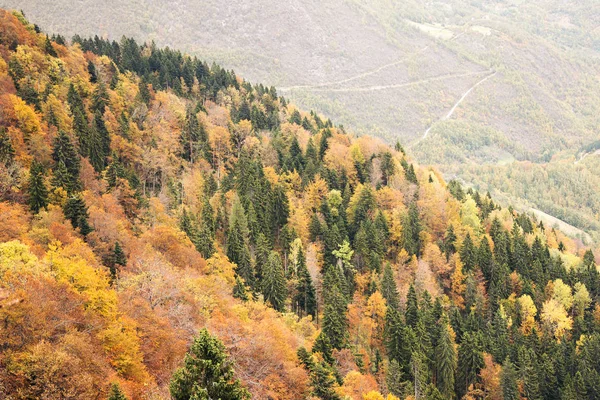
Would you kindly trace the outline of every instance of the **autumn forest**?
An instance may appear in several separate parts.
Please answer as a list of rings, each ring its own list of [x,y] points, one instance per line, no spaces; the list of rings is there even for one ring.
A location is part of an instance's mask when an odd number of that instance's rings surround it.
[[[0,10],[0,398],[10,400],[49,399],[157,399],[490,400],[600,400],[600,251],[528,215],[453,180],[446,182],[435,168],[418,165],[403,146],[365,135],[359,137],[317,112],[299,109],[271,87],[251,83],[232,72],[176,50],[124,37],[118,41],[47,34],[22,13]]]

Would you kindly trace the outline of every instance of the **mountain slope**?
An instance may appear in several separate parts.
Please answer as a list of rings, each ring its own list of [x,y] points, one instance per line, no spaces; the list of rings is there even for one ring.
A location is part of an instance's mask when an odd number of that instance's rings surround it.
[[[322,115],[298,109],[272,87],[251,84],[234,73],[173,50],[124,38],[120,43],[76,37],[75,44],[40,32],[19,13],[0,10],[0,343],[0,397],[10,399],[48,398],[103,399],[120,395],[131,399],[196,398],[240,384],[256,399],[379,399],[444,398],[522,391],[545,399],[593,396],[600,367],[597,351],[600,340],[600,276],[593,250],[527,214],[499,206],[491,197],[463,187],[456,181],[446,183],[436,168],[417,165],[401,146],[394,148],[371,136],[354,137]],[[512,368],[541,373],[510,374]],[[242,389],[234,398],[246,398]]]
[[[598,7],[597,1],[565,2],[553,0],[486,2],[443,1],[435,3],[338,0],[324,4],[306,0],[290,2],[242,2],[186,1],[169,4],[155,1],[133,2],[56,1],[50,2],[2,0],[0,6],[21,8],[51,32],[102,36],[118,40],[124,35],[182,49],[237,71],[250,80],[279,86],[281,93],[306,109],[314,109],[360,134],[372,135],[414,146],[413,153],[421,163],[437,165],[447,177],[456,177],[483,191],[490,190],[518,204],[529,204],[597,236],[599,231],[591,221],[597,218],[600,209],[582,207],[576,202],[563,202],[558,209],[539,199],[553,183],[550,179],[536,182],[529,193],[496,185],[489,177],[489,166],[512,163],[513,177],[524,184],[528,177],[514,176],[525,167],[524,160],[538,163],[541,169],[565,169],[549,165],[556,159],[576,158],[580,149],[600,139],[600,81]],[[462,96],[492,70],[496,74],[471,91],[449,119],[443,119]],[[567,197],[578,189],[574,184],[559,185],[560,195]],[[464,164],[469,164],[469,173],[464,175]],[[594,188],[594,179],[584,182]],[[420,140],[428,129],[427,140]],[[566,174],[577,174],[573,167]],[[583,175],[596,174],[591,169]]]

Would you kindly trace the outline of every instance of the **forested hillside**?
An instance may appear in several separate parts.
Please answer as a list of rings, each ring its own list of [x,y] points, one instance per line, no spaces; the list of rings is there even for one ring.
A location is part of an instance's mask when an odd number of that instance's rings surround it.
[[[572,225],[580,237],[600,242],[598,172],[590,163],[573,163],[586,154],[597,159],[588,149],[600,140],[600,28],[600,3],[596,0],[513,0],[483,1],[443,0],[431,2],[412,0],[331,0],[325,4],[316,0],[280,1],[251,0],[222,2],[214,0],[184,0],[173,2],[150,0],[131,2],[80,0],[0,0],[0,7],[22,9],[50,33],[104,37],[119,41],[122,35],[177,48],[240,72],[246,79],[278,86],[278,91],[304,109],[313,109],[358,133],[380,137],[392,144],[399,140],[421,164],[434,165],[449,179],[457,179],[522,211],[539,210]],[[547,186],[555,186],[557,196],[548,195]],[[591,193],[582,199],[579,193]]]
[[[355,137],[319,113],[298,109],[272,87],[252,84],[230,71],[170,49],[126,38],[116,41],[44,34],[20,13],[0,10],[0,399],[323,399],[327,400],[464,399],[600,399],[600,294],[599,253],[531,216],[500,205],[488,194],[464,189],[457,181],[446,182],[435,168],[419,166],[399,143],[393,148],[370,136]]]

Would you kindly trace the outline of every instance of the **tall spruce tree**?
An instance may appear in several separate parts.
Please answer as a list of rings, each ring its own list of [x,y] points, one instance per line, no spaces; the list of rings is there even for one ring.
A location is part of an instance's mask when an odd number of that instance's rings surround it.
[[[293,302],[297,314],[301,317],[305,315],[310,315],[316,318],[317,307],[316,292],[309,272],[306,263],[306,258],[303,249],[301,249],[298,255],[297,270],[297,275],[296,294]]]
[[[76,194],[69,197],[66,202],[63,209],[64,214],[66,218],[70,220],[73,227],[75,228],[79,228],[81,234],[85,236],[93,230],[89,225],[88,220],[88,209],[83,198],[80,194]]]
[[[37,213],[42,209],[46,208],[48,204],[48,192],[45,183],[45,174],[43,165],[34,160],[31,165],[27,188],[29,206],[32,212]]]
[[[262,271],[263,277],[261,284],[261,291],[266,302],[270,304],[276,311],[283,311],[285,307],[285,302],[287,295],[287,290],[285,276],[281,258],[277,252],[271,251],[267,262]]]
[[[347,301],[343,290],[340,286],[343,279],[336,274],[335,268],[330,268],[326,274],[324,287],[328,288],[324,300],[324,313],[322,325],[322,331],[328,338],[333,348],[337,349],[341,349],[345,347],[347,343],[348,334],[347,305]]]
[[[229,227],[227,237],[227,255],[230,261],[236,264],[236,272],[249,286],[254,287],[254,270],[251,261],[249,246],[249,232],[247,219],[242,205],[237,195],[234,199],[229,221]]]
[[[216,399],[227,400],[237,400],[250,399],[249,393],[234,376],[234,372],[231,361],[227,357],[223,343],[212,335],[205,329],[202,329],[194,340],[183,362],[183,366],[175,371],[169,385],[170,393],[174,400]]]
[[[123,392],[119,384],[117,383],[112,383],[110,387],[109,394],[107,399],[110,400],[127,400],[126,396]]]
[[[464,332],[458,351],[458,373],[456,383],[456,392],[460,399],[468,390],[470,385],[474,384],[478,380],[479,373],[484,364],[483,356],[480,347],[479,339],[477,333]]]
[[[435,370],[436,384],[441,394],[443,394],[445,398],[452,398],[454,393],[455,379],[455,373],[457,365],[457,355],[454,342],[450,333],[450,327],[446,319],[440,327],[440,335],[437,341],[437,345],[435,349]]]

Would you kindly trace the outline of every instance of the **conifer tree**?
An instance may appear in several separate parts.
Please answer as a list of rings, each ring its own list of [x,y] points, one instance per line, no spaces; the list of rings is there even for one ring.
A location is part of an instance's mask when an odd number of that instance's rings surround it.
[[[458,371],[456,383],[458,398],[461,398],[467,391],[470,385],[476,382],[480,371],[484,364],[482,353],[480,347],[478,336],[476,333],[464,332],[458,351]]]
[[[399,296],[396,283],[390,263],[386,263],[384,270],[383,277],[381,283],[381,291],[382,295],[386,301],[387,306],[397,311],[399,310]]]
[[[204,195],[201,214],[201,225],[199,229],[197,239],[195,244],[197,249],[202,255],[206,259],[210,258],[215,251],[214,243],[215,231],[214,211],[206,195]]]
[[[4,128],[0,127],[0,163],[7,165],[11,164],[13,162],[15,153],[14,147],[12,145],[10,137]]]
[[[97,75],[96,68],[92,60],[89,60],[87,66],[88,73],[90,76],[90,82],[94,84],[97,83]]]
[[[113,279],[116,279],[119,267],[123,267],[123,266],[127,265],[127,258],[121,247],[120,242],[116,241],[114,246],[111,263],[110,268],[111,275]]]
[[[234,199],[229,221],[229,228],[227,238],[227,255],[230,261],[236,264],[236,272],[251,288],[254,284],[254,269],[251,262],[249,247],[249,235],[248,224],[244,210],[239,198],[237,195]]]
[[[417,295],[413,285],[411,284],[408,291],[405,316],[407,326],[414,328],[416,327],[418,322],[420,319],[419,312]]]
[[[311,277],[306,264],[306,258],[303,249],[300,249],[298,256],[296,294],[294,301],[297,314],[301,317],[305,315],[309,315],[316,317],[317,308],[316,293]]]
[[[81,234],[85,236],[93,230],[89,225],[88,221],[88,217],[87,207],[83,198],[80,194],[75,194],[68,198],[63,209],[64,214],[66,218],[70,220],[73,227],[75,228],[79,228]]]
[[[475,267],[477,261],[476,256],[475,250],[473,242],[469,233],[468,232],[463,242],[460,251],[460,258],[463,265],[464,272],[472,271]]]
[[[223,343],[218,339],[212,336],[206,329],[202,329],[194,340],[183,362],[183,366],[176,370],[169,385],[170,393],[174,400],[212,399],[233,400],[250,399],[250,394],[241,384],[239,380],[235,379],[231,361],[227,357]]]
[[[62,175],[59,181],[68,181],[65,188],[70,193],[74,191],[79,190],[80,186],[79,178],[80,164],[80,159],[68,135],[63,131],[59,131],[58,135],[54,141],[52,157],[59,170],[63,167],[59,164],[62,162],[66,170],[67,174],[66,175],[64,170],[60,172]]]
[[[348,324],[346,313],[347,309],[347,302],[343,290],[340,286],[342,278],[336,278],[335,268],[330,268],[326,277],[325,285],[328,289],[324,299],[324,313],[322,325],[322,331],[328,338],[333,348],[337,349],[341,349],[346,346],[348,334],[347,328]]]
[[[447,229],[445,234],[444,241],[444,252],[446,256],[447,261],[448,260],[450,256],[456,252],[456,242],[457,238],[455,234],[453,225],[451,224],[450,224]]]
[[[415,255],[419,256],[421,251],[421,242],[420,235],[422,228],[420,221],[419,214],[416,204],[412,202],[409,207],[408,212],[404,218],[402,226],[403,230],[402,234],[403,246],[410,255]]]
[[[45,184],[44,169],[43,165],[34,160],[31,165],[27,188],[28,196],[28,203],[30,208],[33,213],[38,213],[40,209],[48,207],[48,192]]]
[[[239,276],[235,276],[235,284],[233,290],[233,297],[239,299],[243,301],[248,301],[249,299],[246,288],[242,280]]]
[[[509,358],[507,357],[504,362],[502,367],[501,378],[501,384],[502,392],[504,400],[519,400],[520,398],[519,389],[518,391],[517,375],[515,369]]]
[[[110,389],[109,393],[108,400],[127,400],[127,398],[123,392],[119,384],[117,383],[112,383]]]
[[[443,394],[445,398],[452,398],[454,393],[455,377],[455,372],[457,365],[457,356],[455,348],[455,344],[450,333],[450,328],[447,322],[445,320],[440,328],[440,335],[437,341],[437,345],[435,351],[435,358],[436,384],[441,394]]]
[[[264,297],[266,303],[270,303],[273,308],[278,311],[283,311],[285,306],[285,302],[287,295],[287,290],[285,276],[281,258],[277,252],[271,251],[266,264],[263,269],[263,278],[261,284],[261,291]]]

